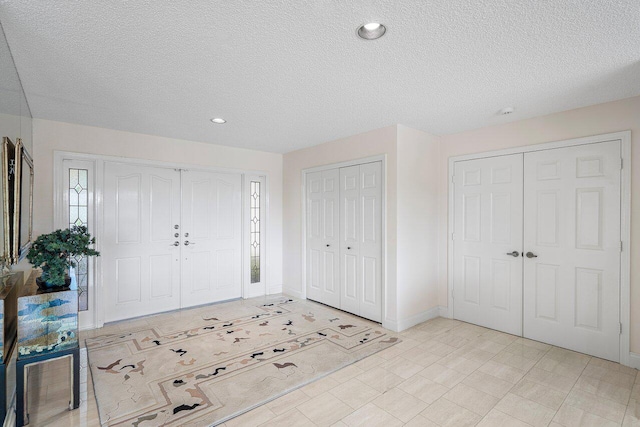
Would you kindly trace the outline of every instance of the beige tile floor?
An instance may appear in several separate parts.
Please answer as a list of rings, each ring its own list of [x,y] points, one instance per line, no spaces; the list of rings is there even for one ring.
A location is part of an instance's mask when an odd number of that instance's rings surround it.
[[[473,426],[640,426],[640,376],[636,370],[611,362],[457,321],[437,317],[402,333],[403,342],[227,422],[225,427],[246,426]],[[87,371],[86,354],[83,348],[81,368],[81,408],[67,412],[68,392],[68,364],[53,362],[31,370],[29,402],[32,426],[97,426],[99,421],[91,378]],[[193,312],[185,311],[126,322],[81,334],[83,338],[116,330],[132,330],[152,322],[166,320],[170,316],[184,318]]]

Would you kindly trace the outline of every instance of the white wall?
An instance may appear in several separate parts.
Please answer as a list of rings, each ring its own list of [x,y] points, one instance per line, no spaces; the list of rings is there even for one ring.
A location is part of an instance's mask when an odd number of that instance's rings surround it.
[[[426,320],[437,315],[438,301],[438,206],[439,138],[426,133],[398,124],[397,131],[397,156],[398,162],[397,171],[397,273],[399,329],[404,329]]]
[[[195,142],[72,124],[39,119],[33,119],[34,187],[34,236],[53,230],[53,206],[53,156],[54,150],[124,157],[216,167],[256,171],[264,171],[269,177],[269,220],[267,232],[267,281],[268,289],[277,289],[282,283],[282,155]]]
[[[284,267],[284,292],[300,297],[303,293],[302,261],[304,255],[302,251],[302,170],[313,167],[326,165],[378,155],[386,155],[386,236],[387,240],[386,257],[386,290],[383,316],[385,324],[391,322],[394,326],[397,320],[396,269],[397,235],[396,230],[397,214],[396,210],[397,164],[396,146],[397,132],[396,126],[390,126],[285,154],[283,165],[283,191],[284,195],[283,214],[284,219],[283,240],[284,246],[283,259],[286,260]]]
[[[448,157],[493,150],[628,130],[632,131],[632,164],[626,166],[632,168],[632,207],[631,230],[631,352],[640,353],[640,263],[633,261],[638,259],[640,251],[640,96],[563,112],[457,134],[442,136],[440,140],[439,203],[439,234],[440,270],[439,303],[444,306],[448,304],[447,267],[447,258],[448,186]]]

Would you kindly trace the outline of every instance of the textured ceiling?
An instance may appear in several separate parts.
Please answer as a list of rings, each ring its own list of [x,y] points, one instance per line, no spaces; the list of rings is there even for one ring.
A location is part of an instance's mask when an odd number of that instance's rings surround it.
[[[327,1],[274,0],[258,1],[92,0],[2,0],[0,14],[34,117],[275,152],[286,152],[399,122],[434,134],[446,134],[638,95],[640,91],[640,0],[463,0],[387,1],[355,0]],[[387,35],[376,41],[362,41],[355,36],[356,26],[376,19],[388,27]],[[497,116],[498,109],[513,105],[517,112],[509,116]],[[208,122],[216,115],[229,121],[221,126]]]

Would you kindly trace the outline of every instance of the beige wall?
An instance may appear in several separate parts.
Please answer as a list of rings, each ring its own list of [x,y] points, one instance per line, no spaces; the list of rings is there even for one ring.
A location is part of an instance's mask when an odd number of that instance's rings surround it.
[[[265,172],[269,180],[269,220],[267,232],[267,283],[270,289],[282,285],[282,155],[195,142],[72,124],[39,119],[33,119],[34,145],[34,236],[53,230],[53,203],[54,193],[53,184],[54,150],[134,158],[206,166]]]
[[[303,292],[302,261],[302,181],[302,170],[313,167],[332,164],[377,155],[386,155],[386,227],[387,247],[386,258],[387,264],[385,306],[384,315],[387,321],[396,322],[396,253],[397,249],[396,220],[397,157],[396,150],[397,126],[391,126],[345,138],[289,153],[284,155],[283,190],[284,196],[283,213],[284,221],[283,238],[284,250],[283,254],[284,264],[284,291],[299,297]]]
[[[631,352],[640,353],[640,263],[634,262],[640,251],[640,96],[627,99],[515,122],[452,135],[442,136],[440,141],[439,202],[439,223],[440,281],[439,304],[447,307],[447,278],[448,166],[449,157],[466,154],[574,138],[627,130],[632,131],[632,182],[631,258]]]
[[[398,164],[397,171],[397,270],[398,308],[401,329],[412,325],[416,321],[424,321],[428,310],[438,308],[438,211],[437,206],[438,200],[439,138],[398,124],[397,151]]]

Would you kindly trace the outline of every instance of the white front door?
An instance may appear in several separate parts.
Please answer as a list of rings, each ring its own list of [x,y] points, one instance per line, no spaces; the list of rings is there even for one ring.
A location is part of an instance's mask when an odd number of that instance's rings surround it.
[[[378,322],[382,321],[382,268],[381,264],[382,254],[382,174],[381,161],[354,166],[340,168],[340,275],[341,291],[340,308],[344,310]]]
[[[517,335],[522,335],[522,210],[523,154],[505,156],[456,162],[454,176],[455,193],[454,200],[454,262],[453,288],[454,318]]]
[[[525,153],[525,225],[524,230],[525,242],[524,275],[524,336],[606,359],[619,361],[620,250],[620,178],[621,162],[620,142],[616,141],[529,153]]]
[[[104,227],[102,249],[103,280],[105,301],[105,322],[140,316],[180,308],[180,239],[173,236],[180,221],[180,174],[177,170],[117,163],[106,163],[104,186]]]
[[[182,266],[181,270],[182,286],[182,307],[187,307],[236,298],[240,297],[242,292],[241,215],[241,176],[237,174],[227,174],[190,170],[182,172],[182,218],[179,231],[182,251]]]
[[[339,250],[339,169],[333,169],[308,174],[306,179],[307,189],[307,268],[308,298],[335,307],[340,307]]]

